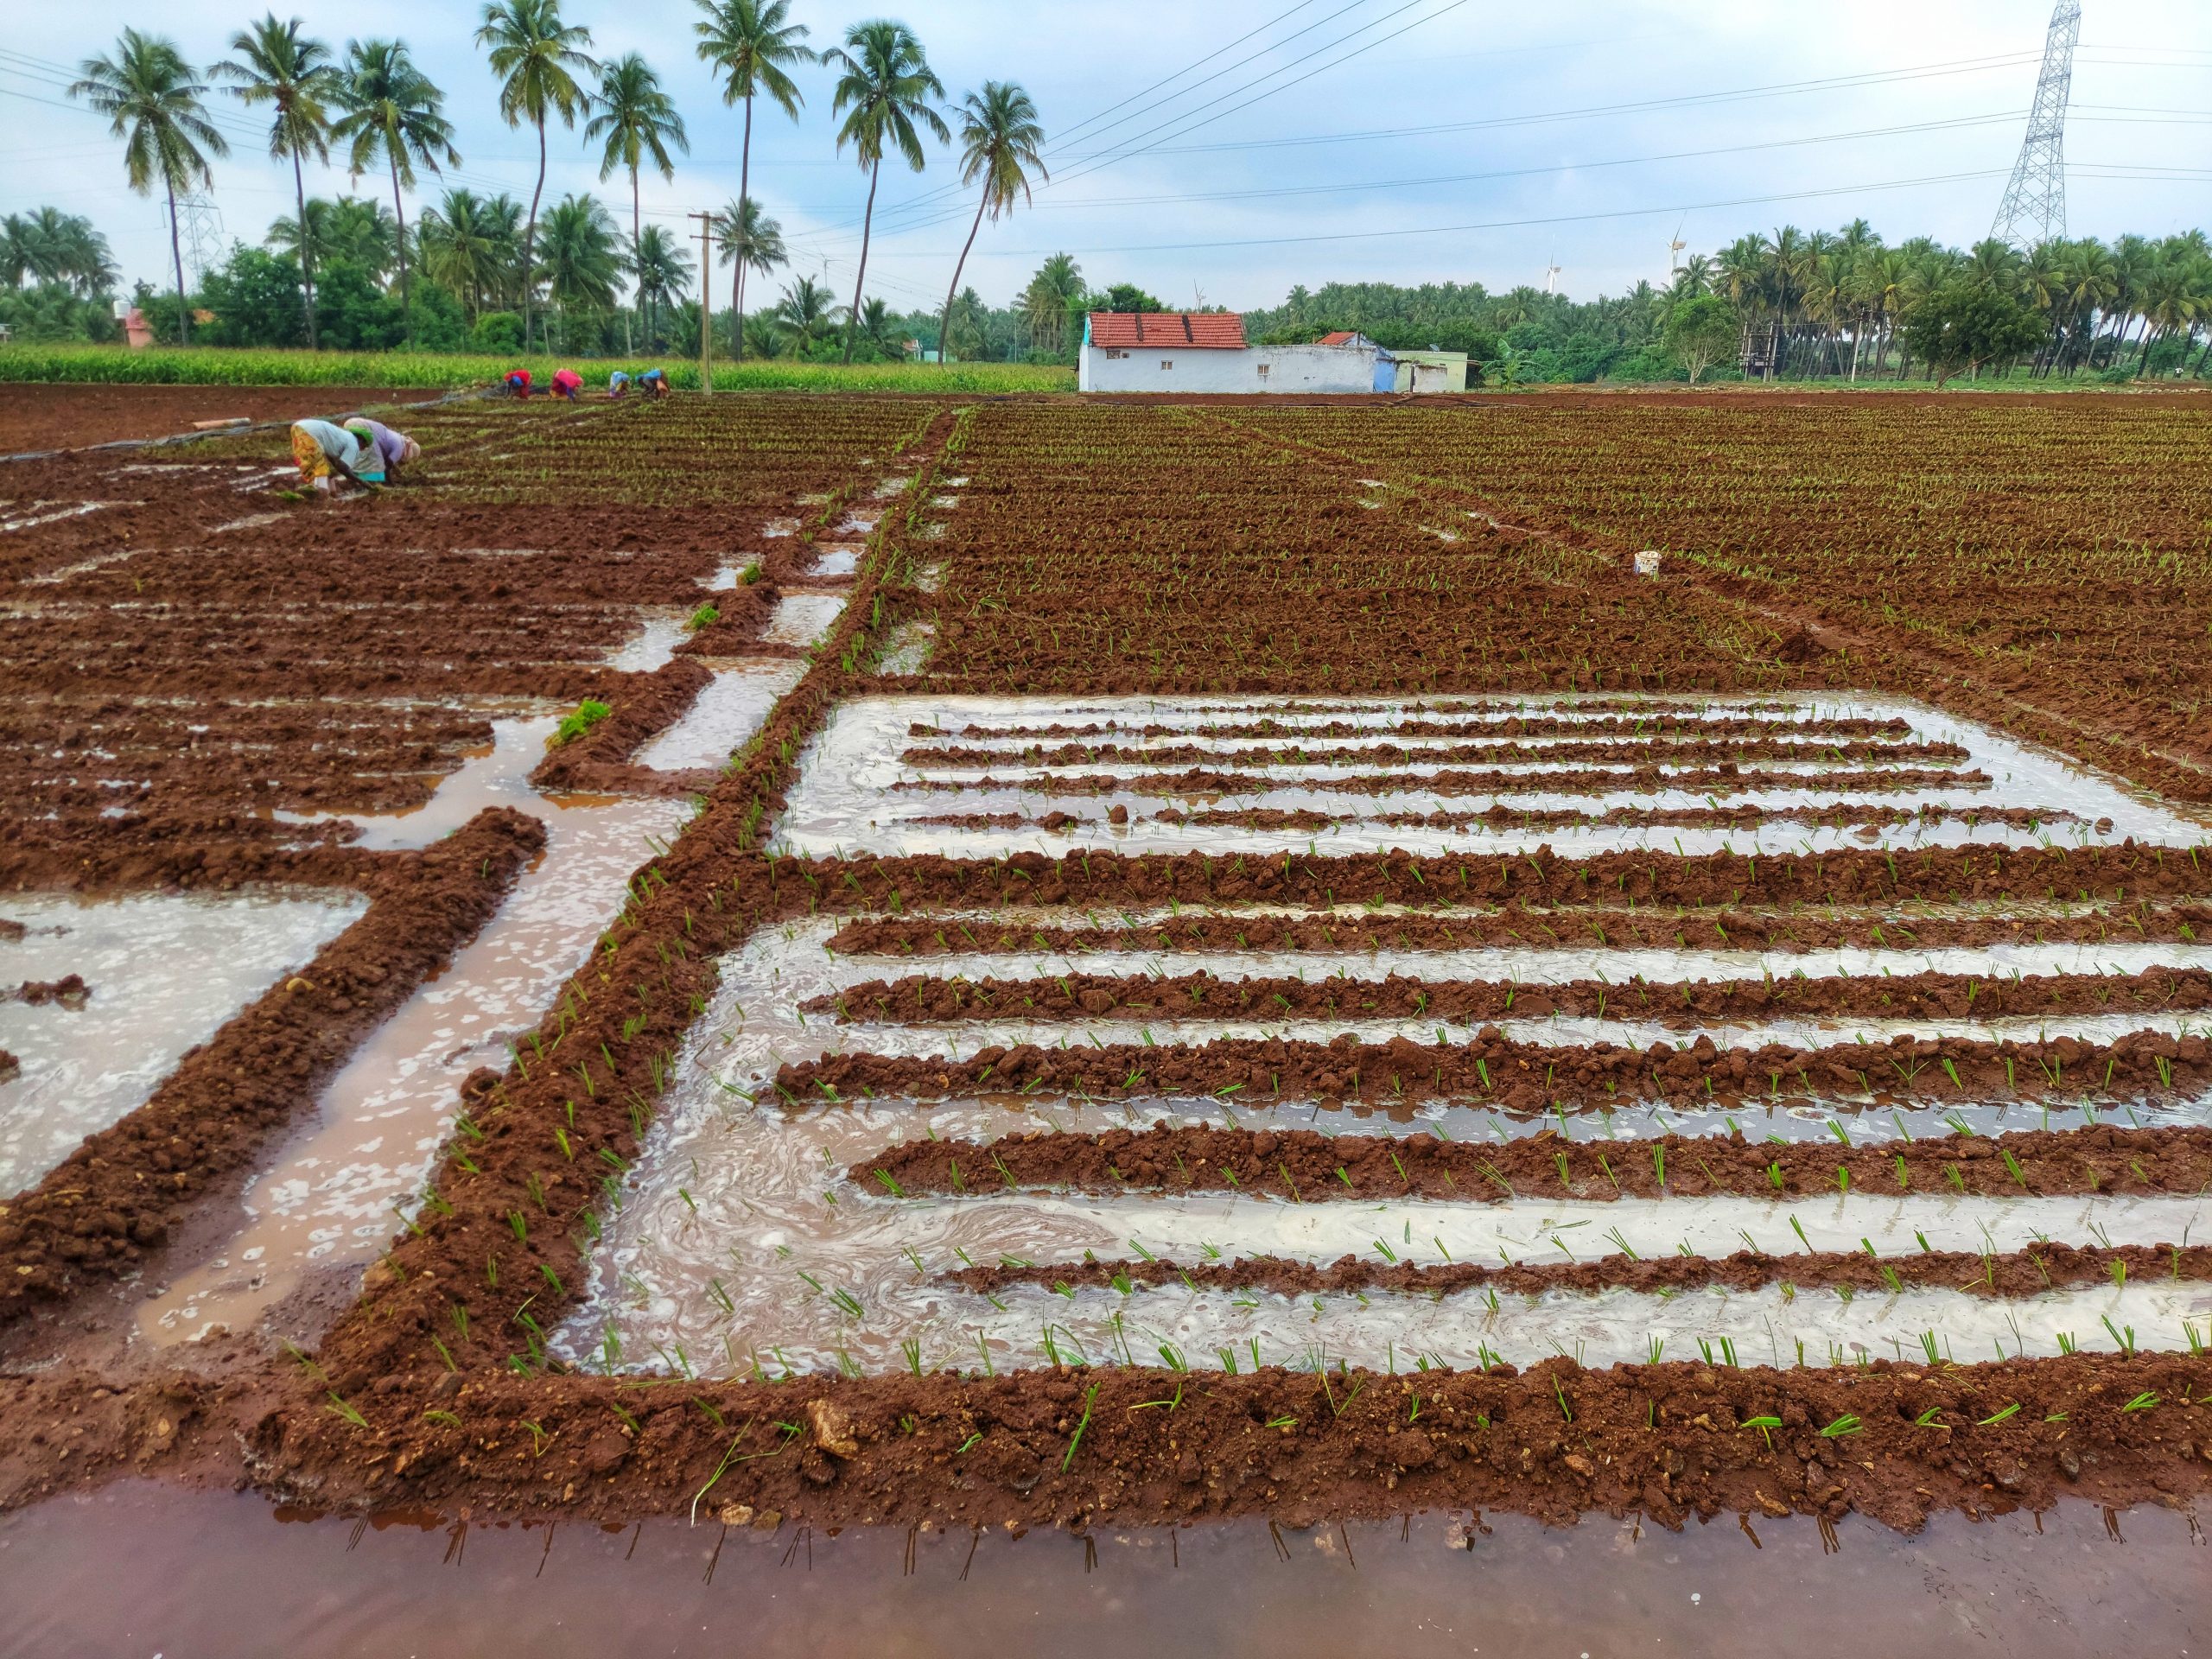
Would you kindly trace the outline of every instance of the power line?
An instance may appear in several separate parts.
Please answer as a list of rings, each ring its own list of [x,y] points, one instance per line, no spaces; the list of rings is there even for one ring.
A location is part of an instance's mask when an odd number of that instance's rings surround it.
[[[1055,143],[1065,143],[1084,129],[1139,98],[1144,97],[1185,74],[1211,59],[1274,26],[1318,0],[1299,0],[1298,3],[1255,29],[1220,47],[1148,86],[1077,123],[1065,131],[1052,136]]]

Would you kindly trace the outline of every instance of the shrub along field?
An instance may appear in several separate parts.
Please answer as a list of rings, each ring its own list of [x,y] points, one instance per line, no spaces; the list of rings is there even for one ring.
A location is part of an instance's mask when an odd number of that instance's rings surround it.
[[[516,368],[528,368],[542,386],[564,360],[543,355],[505,357],[395,352],[316,352],[195,346],[189,348],[17,345],[0,346],[0,381],[260,386],[313,385],[449,390],[492,385]],[[976,394],[1074,390],[1073,369],[1000,363],[823,365],[766,360],[714,364],[713,380],[716,391],[797,391],[830,392],[888,391]],[[663,367],[679,391],[699,388],[696,353],[628,362],[579,359],[588,390],[603,390],[606,375],[613,368]]]
[[[1,537],[13,885],[141,889],[428,875],[293,809],[417,807],[481,748],[490,697],[575,715],[535,787],[683,795],[696,807],[560,965],[566,982],[465,1083],[359,1294],[293,1299],[187,1370],[106,1339],[221,1194],[166,1117],[118,1129],[0,1214],[0,1501],[115,1474],[220,1473],[345,1510],[408,1505],[610,1520],[703,1511],[721,1525],[1109,1523],[1496,1507],[1545,1516],[1866,1515],[1911,1528],[1936,1510],[2186,1500],[2212,1487],[2200,1195],[2212,1162],[2212,868],[2196,662],[2152,673],[2202,627],[2204,492],[2190,403],[1630,398],[1421,404],[982,399],[938,381],[945,397],[740,397],[613,408],[459,403],[424,413],[416,476],[370,500],[318,505],[283,490],[281,434],[30,464],[3,493],[40,506]],[[304,1114],[365,1022],[357,974],[319,1049],[254,1063],[256,1033],[319,1031],[314,968],[198,1063],[194,1122],[231,1124],[249,1073],[257,1136]],[[785,675],[722,764],[651,779],[639,756],[736,668]],[[515,880],[528,836],[485,819],[430,872],[446,884]],[[2148,582],[2172,613],[2138,620],[2127,596]]]

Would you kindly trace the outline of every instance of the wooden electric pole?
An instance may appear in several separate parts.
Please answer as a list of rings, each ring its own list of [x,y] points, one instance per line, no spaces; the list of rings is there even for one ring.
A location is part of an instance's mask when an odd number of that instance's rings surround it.
[[[702,243],[700,321],[700,381],[702,395],[711,395],[712,390],[709,347],[711,308],[709,296],[711,292],[711,213],[697,212],[686,215],[701,222],[700,238]]]

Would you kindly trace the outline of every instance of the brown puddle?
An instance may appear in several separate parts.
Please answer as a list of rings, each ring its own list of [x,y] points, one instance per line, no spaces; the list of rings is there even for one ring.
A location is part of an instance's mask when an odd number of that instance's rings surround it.
[[[12,1653],[257,1656],[690,1653],[1096,1655],[1103,1636],[1147,1654],[1329,1656],[1372,1652],[1586,1656],[1678,1653],[1725,1658],[1838,1649],[1910,1656],[1976,1647],[2016,1658],[2188,1653],[2212,1637],[2202,1542],[2194,1519],[2153,1508],[2113,1516],[2085,1503],[1975,1522],[1946,1516],[1910,1538],[1863,1520],[1693,1523],[1682,1533],[1599,1517],[1563,1530],[1509,1516],[1484,1522],[1444,1515],[1299,1529],[1262,1522],[1071,1535],[725,1527],[720,1523],[463,1522],[424,1514],[317,1519],[248,1497],[131,1483],[0,1519],[0,1591]]]

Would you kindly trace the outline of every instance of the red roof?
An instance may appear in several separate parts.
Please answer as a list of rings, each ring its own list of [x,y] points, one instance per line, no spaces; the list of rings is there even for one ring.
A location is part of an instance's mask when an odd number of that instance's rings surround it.
[[[1356,341],[1360,336],[1354,331],[1335,331],[1324,335],[1318,343],[1323,346],[1333,346],[1348,345]]]
[[[1089,314],[1090,344],[1107,348],[1166,347],[1241,350],[1246,346],[1241,315],[1225,313],[1130,313],[1096,312]]]

